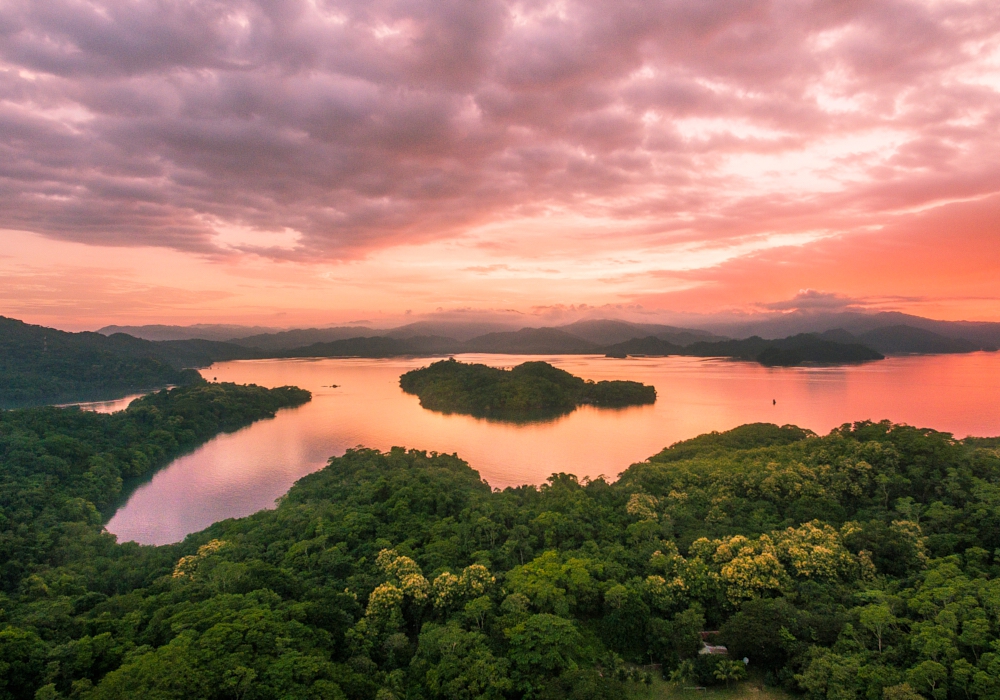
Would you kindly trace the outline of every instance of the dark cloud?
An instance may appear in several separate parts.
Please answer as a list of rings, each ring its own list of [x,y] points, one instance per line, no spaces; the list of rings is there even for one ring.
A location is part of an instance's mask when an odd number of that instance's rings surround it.
[[[452,0],[92,0],[9,0],[0,7],[0,225],[82,242],[167,246],[208,255],[222,251],[214,234],[220,225],[301,233],[295,247],[241,246],[246,250],[299,259],[353,257],[379,247],[449,236],[498,217],[564,207],[613,220],[649,219],[646,235],[724,239],[812,225],[821,218],[839,226],[944,199],[1000,192],[998,73],[983,61],[998,48],[1000,8],[995,1],[705,0],[516,2]],[[854,134],[829,160],[835,188],[753,191],[754,177],[724,168],[732,156],[787,154]],[[886,158],[866,157],[877,129],[897,134]]]
[[[797,293],[793,298],[777,302],[762,304],[762,308],[774,311],[841,311],[851,309],[860,309],[865,307],[865,300],[855,299],[839,294],[807,289]]]

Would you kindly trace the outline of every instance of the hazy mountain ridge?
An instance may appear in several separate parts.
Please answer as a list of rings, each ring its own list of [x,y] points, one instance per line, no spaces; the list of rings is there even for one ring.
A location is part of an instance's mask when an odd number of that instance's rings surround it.
[[[603,347],[635,338],[653,336],[684,346],[700,341],[721,340],[725,338],[706,331],[656,324],[640,324],[611,319],[581,321],[563,326],[513,328],[509,324],[484,322],[422,321],[387,330],[379,330],[366,327],[336,327],[324,329],[300,329],[235,338],[231,342],[240,346],[257,348],[267,351],[296,350],[315,344],[325,344],[361,338],[382,337],[405,341],[410,339],[431,337],[452,339],[456,344],[444,352],[502,352],[552,354],[568,354],[600,351]],[[411,347],[404,343],[401,347]]]
[[[700,328],[738,338],[744,338],[755,335],[768,339],[784,337],[802,333],[825,333],[829,331],[841,329],[857,337],[879,329],[904,326],[934,333],[949,338],[965,340],[975,344],[978,348],[994,348],[1000,346],[1000,322],[943,321],[897,312],[868,313],[845,311],[828,313],[815,312],[805,313],[792,313],[766,319],[737,322],[699,323]]]
[[[520,330],[522,326],[508,322],[470,321],[449,321],[420,321],[393,328],[379,333],[388,337],[403,339],[419,336],[431,336],[448,337],[463,342],[492,333],[510,332]]]
[[[934,320],[897,312],[864,313],[848,311],[828,313],[792,313],[760,320],[700,323],[698,328],[639,323],[616,319],[591,319],[558,326],[516,327],[508,321],[483,321],[425,320],[383,330],[365,326],[340,326],[281,330],[218,324],[201,324],[190,326],[107,326],[98,331],[106,335],[114,331],[122,331],[139,338],[161,341],[196,339],[222,341],[271,352],[364,337],[385,337],[403,340],[415,337],[443,337],[482,348],[470,351],[501,352],[484,348],[505,345],[528,347],[525,342],[509,340],[515,336],[504,335],[524,331],[555,331],[590,343],[594,350],[636,339],[655,337],[679,346],[688,346],[698,342],[717,342],[731,338],[746,339],[756,335],[768,341],[806,333],[820,334],[832,341],[837,338],[825,334],[842,330],[841,342],[863,342],[882,352],[897,354],[926,352],[920,347],[941,347],[943,352],[961,352],[1000,347],[1000,323]],[[542,341],[540,336],[532,342],[538,347],[561,348],[545,352],[584,352],[586,347],[565,337],[559,342]],[[950,344],[901,327],[935,334],[943,338],[965,341],[972,345]],[[908,340],[889,337],[904,334]],[[885,329],[900,328],[895,333]]]
[[[863,362],[884,359],[884,355],[861,343],[842,343],[813,334],[801,334],[782,339],[774,340],[754,336],[747,339],[710,342],[701,341],[682,347],[652,336],[642,339],[634,339],[607,348],[607,356],[620,357],[635,355],[663,356],[672,355],[702,357],[726,357],[742,360],[752,360],[768,366],[792,366],[807,362],[839,364]]]
[[[613,319],[577,321],[571,324],[556,327],[557,329],[588,341],[597,345],[611,345],[639,338],[654,337],[677,345],[684,346],[700,341],[722,340],[726,338],[706,331],[658,324],[643,324]]]
[[[924,329],[903,325],[875,329],[857,336],[857,341],[887,354],[947,354],[972,352],[986,348],[977,343],[963,338],[949,337]]]
[[[279,351],[268,357],[363,357],[378,358],[408,355],[423,355],[446,354],[457,352],[456,348],[460,347],[459,342],[451,338],[445,338],[438,336],[419,336],[403,339],[393,338],[385,336],[372,336],[343,339],[326,343],[316,343],[308,346]]]
[[[245,326],[233,324],[195,324],[186,326],[155,324],[147,325],[131,326],[109,325],[99,329],[95,332],[108,336],[118,333],[126,334],[136,338],[152,341],[193,340],[228,341],[241,336],[277,333],[282,330],[278,328],[258,326]]]
[[[347,339],[385,335],[383,332],[366,327],[340,327],[296,329],[232,338],[228,342],[239,346],[270,351],[299,348],[318,343],[328,343]]]
[[[525,328],[515,331],[489,333],[472,339],[463,344],[464,352],[535,354],[583,354],[597,352],[600,346],[559,329],[542,327],[544,328]]]

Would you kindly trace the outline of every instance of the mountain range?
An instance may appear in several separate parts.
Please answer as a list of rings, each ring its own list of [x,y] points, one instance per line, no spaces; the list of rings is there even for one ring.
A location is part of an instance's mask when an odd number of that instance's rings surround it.
[[[886,355],[956,353],[995,349],[1000,336],[1000,325],[934,321],[910,316],[922,325],[900,324],[900,314],[876,314],[860,318],[855,314],[829,314],[824,322],[811,318],[815,330],[778,338],[759,335],[737,338],[725,337],[709,331],[610,319],[581,321],[563,326],[496,330],[496,325],[419,322],[388,330],[352,327],[297,329],[253,334],[224,341],[202,338],[180,338],[185,329],[165,326],[147,327],[141,332],[171,339],[151,340],[122,333],[69,333],[0,317],[0,406],[108,398],[199,379],[189,368],[205,367],[219,361],[290,357],[349,357],[436,356],[465,353],[539,355],[596,354],[614,357],[682,355],[700,357],[720,357],[756,361],[769,366],[790,366],[805,362],[844,363],[878,360]],[[205,335],[233,332],[233,326],[198,326],[186,332]],[[825,327],[836,321],[848,326]]]
[[[507,334],[528,330],[558,331],[563,337],[550,332],[546,342],[537,334],[522,334],[522,338],[539,352],[572,352],[585,349],[577,342],[582,339],[597,349],[639,338],[655,337],[682,347],[702,342],[759,337],[770,340],[806,333],[834,334],[828,338],[861,343],[887,354],[963,352],[1000,346],[1000,323],[937,320],[896,312],[866,313],[848,312],[795,312],[746,321],[700,321],[697,328],[638,323],[616,319],[583,320],[564,325],[530,329],[513,326],[509,322],[425,320],[387,329],[378,329],[363,325],[280,330],[245,326],[200,324],[192,326],[108,326],[97,331],[103,334],[124,333],[147,340],[168,341],[196,339],[227,342],[244,347],[271,352],[301,348],[318,343],[328,343],[356,338],[384,337],[400,340],[428,337],[448,338],[461,343],[471,342],[480,352],[501,352],[500,346],[521,347],[514,352],[536,352]]]
[[[857,337],[881,329],[905,327],[926,331],[948,338],[968,341],[979,347],[1000,347],[1000,322],[942,321],[899,312],[866,313],[854,311],[836,312],[792,312],[758,320],[707,322],[698,326],[712,332],[731,337],[742,338],[754,335],[769,339],[785,337],[801,333],[823,333],[840,328]]]
[[[863,345],[885,355],[955,353],[994,349],[1000,344],[1000,323],[947,322],[892,312],[874,314],[838,313],[787,314],[768,321],[719,326],[733,335],[726,336],[705,330],[610,319],[586,320],[555,327],[509,329],[496,322],[420,321],[388,330],[359,326],[297,329],[252,334],[220,340],[221,336],[244,327],[234,326],[146,326],[130,328],[141,338],[163,343],[157,354],[176,366],[199,366],[221,360],[274,356],[318,356],[476,353],[557,354],[619,353],[656,355],[673,354],[730,354],[724,341],[742,341],[732,348],[759,348],[755,338],[766,342],[810,333],[833,343]],[[101,329],[101,333],[125,327],[111,326]],[[748,351],[740,350],[736,356],[744,356]],[[759,331],[746,336],[748,330]]]
[[[255,326],[246,326],[230,324],[196,324],[186,326],[153,324],[155,325],[127,326],[111,325],[98,329],[97,332],[108,336],[116,334],[126,334],[136,338],[154,341],[187,340],[195,339],[217,341],[225,341],[244,336],[263,334],[272,334],[280,332],[279,328]]]

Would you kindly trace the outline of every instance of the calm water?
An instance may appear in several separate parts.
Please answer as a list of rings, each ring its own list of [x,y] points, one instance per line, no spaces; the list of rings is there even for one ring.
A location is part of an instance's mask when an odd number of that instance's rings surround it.
[[[118,399],[103,401],[62,404],[58,407],[77,407],[82,410],[91,411],[99,413],[111,413],[123,410],[134,400],[144,395],[140,393],[131,395]]]
[[[657,404],[615,411],[584,407],[555,421],[528,425],[513,425],[423,410],[416,399],[398,389],[398,375],[429,361],[405,359],[374,360],[348,359],[244,361],[217,364],[202,372],[207,378],[268,386],[296,385],[313,391],[314,401],[232,434],[220,436],[168,466],[138,488],[107,525],[120,539],[156,544],[174,542],[223,518],[243,516],[270,506],[300,477],[322,467],[329,457],[359,444],[384,450],[399,445],[446,453],[456,452],[495,487],[542,482],[553,472],[612,476],[676,441],[750,422],[792,423],[823,433],[848,421],[882,418],[967,435],[990,436],[1000,434],[1000,353],[896,358],[858,367],[768,369],[752,363],[674,357],[617,359],[574,356],[541,358],[587,379],[632,379],[657,386]],[[460,359],[508,367],[533,358],[521,356],[469,355]]]

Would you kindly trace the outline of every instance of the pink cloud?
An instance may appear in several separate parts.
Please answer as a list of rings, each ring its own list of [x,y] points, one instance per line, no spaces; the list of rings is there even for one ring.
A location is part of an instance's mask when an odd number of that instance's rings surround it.
[[[262,257],[293,262],[353,260],[405,245],[462,240],[481,255],[455,264],[481,279],[521,269],[520,259],[552,258],[539,272],[565,269],[556,253],[641,261],[671,247],[737,251],[723,262],[646,274],[649,279],[681,280],[688,291],[623,290],[618,300],[642,299],[704,307],[744,300],[775,304],[805,289],[837,290],[848,297],[927,296],[916,281],[925,271],[941,296],[990,296],[972,247],[993,244],[996,218],[984,202],[1000,191],[1000,14],[994,1],[692,0],[618,1],[308,0],[94,0],[11,0],[0,12],[0,226],[88,244],[165,247],[210,258]],[[524,222],[518,239],[469,233],[510,221]],[[901,271],[856,256],[867,249],[894,255]],[[612,263],[599,279],[616,284],[639,273]],[[812,242],[799,247],[755,245],[784,236],[803,236]]]
[[[9,3],[2,11],[5,106],[0,115],[6,135],[2,184],[4,224],[77,240],[122,244],[149,243],[202,252],[214,248],[207,216],[262,229],[294,228],[302,233],[301,255],[349,255],[395,242],[450,235],[516,207],[622,197],[661,213],[668,228],[671,216],[742,205],[711,190],[733,179],[717,172],[720,161],[733,154],[788,151],[810,146],[824,137],[887,127],[908,131],[893,155],[862,171],[832,196],[787,196],[815,211],[860,195],[867,212],[924,203],[935,189],[957,193],[998,188],[996,151],[997,86],[977,83],[980,55],[995,47],[1000,18],[992,2],[765,3],[657,2],[634,4],[595,1],[571,3],[357,2],[77,3]],[[718,131],[688,139],[677,133],[677,119],[718,120]],[[857,105],[848,111],[825,109],[819,94],[832,93]],[[629,206],[590,203],[590,207],[628,218]],[[681,198],[651,191],[660,184],[688,190]],[[975,124],[954,124],[975,113]]]
[[[661,275],[665,281],[681,279],[693,284],[682,291],[633,295],[633,301],[652,307],[678,308],[700,312],[713,312],[750,306],[770,311],[846,308],[907,311],[945,319],[997,320],[998,290],[996,272],[1000,267],[997,223],[1000,219],[1000,195],[971,201],[952,203],[921,212],[902,215],[878,230],[857,231],[799,246],[782,246],[731,259],[718,265],[684,272],[666,272]],[[828,290],[851,290],[849,295]]]

